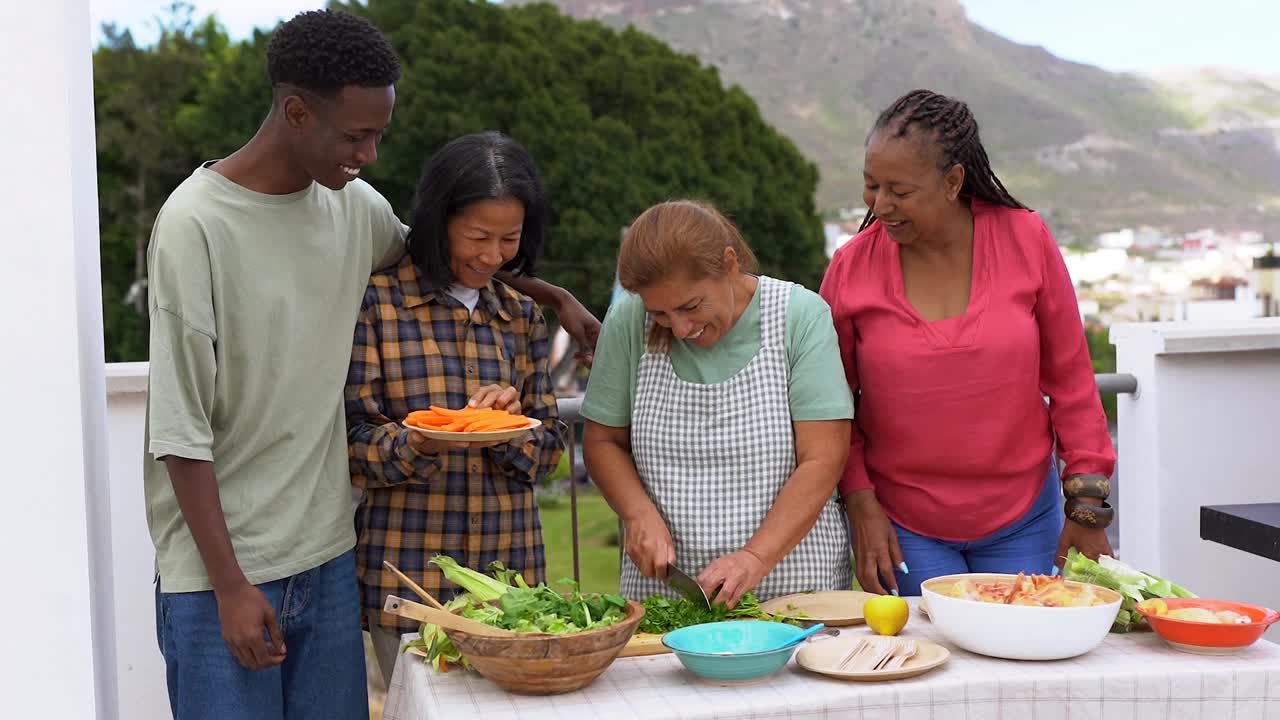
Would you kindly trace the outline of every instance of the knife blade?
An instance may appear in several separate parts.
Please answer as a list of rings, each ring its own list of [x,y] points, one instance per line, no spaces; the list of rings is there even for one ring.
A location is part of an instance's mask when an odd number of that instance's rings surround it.
[[[711,604],[704,591],[697,581],[675,565],[668,563],[668,572],[665,581],[670,587],[691,601],[707,609],[711,609]]]

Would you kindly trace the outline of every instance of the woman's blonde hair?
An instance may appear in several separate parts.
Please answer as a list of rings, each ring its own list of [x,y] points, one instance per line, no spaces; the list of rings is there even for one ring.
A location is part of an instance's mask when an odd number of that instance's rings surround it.
[[[725,256],[724,248],[733,248],[740,271],[755,273],[758,269],[758,261],[738,230],[728,219],[711,205],[691,200],[675,200],[657,204],[643,212],[628,228],[621,243],[618,262],[618,280],[623,288],[634,293],[681,273],[693,281],[722,277],[731,270]],[[664,351],[669,347],[672,336],[670,329],[654,323],[648,336],[648,347],[654,351]]]

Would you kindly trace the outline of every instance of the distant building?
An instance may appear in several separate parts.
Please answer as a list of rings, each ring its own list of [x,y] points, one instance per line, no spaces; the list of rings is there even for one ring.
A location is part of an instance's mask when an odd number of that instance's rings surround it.
[[[1125,250],[1117,248],[1107,248],[1083,253],[1064,252],[1063,256],[1070,275],[1076,284],[1085,283],[1093,284],[1122,273],[1130,261]]]
[[[1178,304],[1177,320],[1192,322],[1219,323],[1229,323],[1259,317],[1262,309],[1259,303],[1255,288],[1251,287],[1246,280],[1232,277],[1213,280],[1197,280],[1191,284],[1191,299],[1185,300]]]
[[[861,223],[869,208],[861,207],[843,208],[837,211],[839,219],[843,222],[854,222]]]
[[[1103,233],[1097,236],[1096,240],[1098,247],[1106,249],[1116,249],[1127,250],[1133,247],[1135,243],[1135,232],[1131,229],[1128,228],[1118,231]]]
[[[827,258],[831,258],[836,250],[853,237],[854,233],[849,230],[847,225],[840,223],[835,223],[829,222],[824,224],[825,250]]]

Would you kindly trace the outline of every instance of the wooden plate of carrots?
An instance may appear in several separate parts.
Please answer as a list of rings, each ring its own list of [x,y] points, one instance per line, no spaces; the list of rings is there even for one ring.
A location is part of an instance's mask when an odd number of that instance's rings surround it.
[[[437,440],[468,442],[487,442],[511,439],[540,426],[540,420],[491,408],[466,408],[455,410],[432,405],[429,409],[411,412],[404,421],[403,426]]]

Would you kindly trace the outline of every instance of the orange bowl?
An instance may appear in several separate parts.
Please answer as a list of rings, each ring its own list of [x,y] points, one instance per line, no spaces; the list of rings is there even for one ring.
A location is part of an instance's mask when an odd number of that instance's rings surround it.
[[[1151,605],[1151,599],[1135,606],[1159,636],[1176,649],[1203,654],[1224,654],[1234,652],[1257,641],[1270,625],[1280,620],[1280,613],[1260,606],[1229,601],[1194,598],[1170,598],[1161,600],[1169,611],[1188,608],[1202,608],[1213,612],[1229,610],[1248,617],[1252,622],[1245,624],[1208,623],[1178,619],[1156,614]]]

